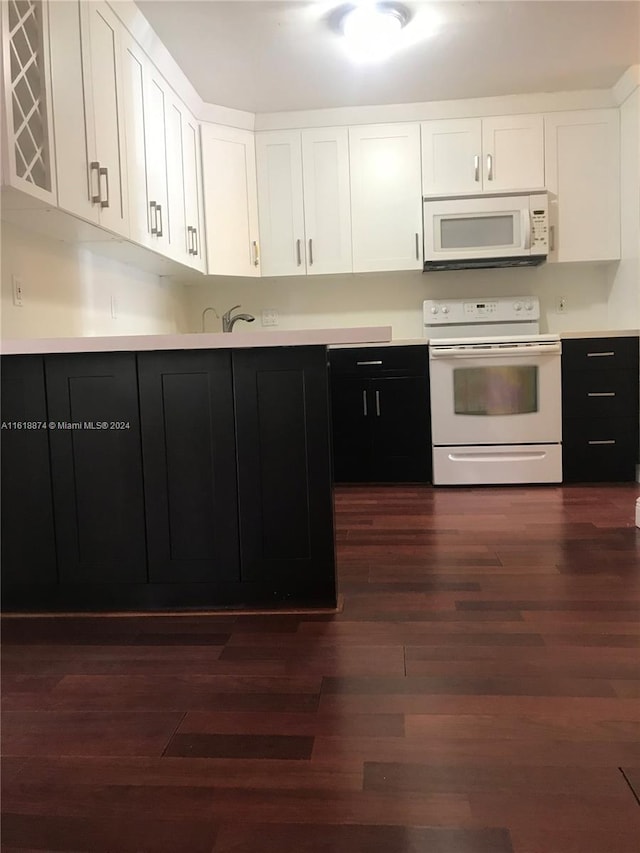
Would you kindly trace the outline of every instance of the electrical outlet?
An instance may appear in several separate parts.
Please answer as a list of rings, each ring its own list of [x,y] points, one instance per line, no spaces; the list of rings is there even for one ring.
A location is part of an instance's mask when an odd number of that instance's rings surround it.
[[[567,309],[567,299],[563,296],[559,296],[556,307],[556,313],[561,314],[566,313]]]
[[[279,321],[278,318],[278,314],[277,310],[273,309],[264,309],[262,312],[262,326],[277,326]]]
[[[13,302],[16,307],[23,307],[23,294],[22,281],[19,276],[13,275],[12,278]]]

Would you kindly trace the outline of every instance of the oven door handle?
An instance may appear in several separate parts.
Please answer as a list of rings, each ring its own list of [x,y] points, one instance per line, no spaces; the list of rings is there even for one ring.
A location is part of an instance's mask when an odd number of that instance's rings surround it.
[[[430,359],[462,359],[471,360],[482,358],[527,357],[534,355],[561,355],[561,342],[543,345],[519,346],[515,345],[511,347],[506,346],[482,348],[462,347],[430,348]]]

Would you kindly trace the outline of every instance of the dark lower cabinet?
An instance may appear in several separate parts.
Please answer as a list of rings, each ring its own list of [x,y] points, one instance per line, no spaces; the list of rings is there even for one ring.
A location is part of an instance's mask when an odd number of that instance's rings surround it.
[[[236,464],[231,356],[228,350],[181,351],[140,353],[138,361],[148,552],[149,581],[169,583],[236,581],[240,580],[237,505]]]
[[[279,349],[147,352],[2,357],[2,420],[50,424],[48,429],[2,429],[2,546],[5,607],[16,609],[81,610],[222,607],[252,605],[336,605],[327,365],[325,347]]]
[[[563,341],[562,364],[563,430],[563,480],[567,482],[635,481],[639,449],[639,342],[637,337],[573,339]]]
[[[139,583],[147,580],[138,393],[135,355],[131,353],[70,354],[45,356],[48,417],[56,426],[49,433],[59,581],[63,583]]]
[[[409,346],[405,347],[352,348],[331,351],[331,395],[334,475],[336,482],[428,482],[431,478],[431,451],[427,346]]]
[[[57,574],[49,449],[49,438],[43,356],[27,356],[2,358],[1,371],[2,403],[2,429],[0,438],[1,460],[1,505],[2,509],[1,542],[2,579],[4,590],[14,585],[53,584],[57,583]]]
[[[276,587],[293,582],[301,591],[305,586],[320,600],[335,601],[335,581],[328,386],[325,348],[295,348],[236,350],[232,356],[236,402],[236,426],[241,557],[241,577],[244,582],[272,582]]]

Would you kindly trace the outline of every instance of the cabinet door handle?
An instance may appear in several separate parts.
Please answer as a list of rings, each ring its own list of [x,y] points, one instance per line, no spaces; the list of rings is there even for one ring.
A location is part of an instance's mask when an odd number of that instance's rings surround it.
[[[193,227],[194,249],[194,254],[195,256],[199,256],[199,248],[198,235],[197,228]]]
[[[193,253],[192,227],[191,226],[187,226],[187,230],[188,240],[187,239],[188,247],[188,254],[192,255]]]
[[[549,250],[554,252],[555,248],[555,225],[551,225],[549,229]]]
[[[474,155],[474,178],[475,182],[480,182],[480,159],[479,155]]]
[[[301,266],[302,264],[301,251],[301,239],[297,239],[296,242],[296,250],[297,266]]]
[[[258,245],[257,241],[252,241],[253,259],[253,265],[257,267],[259,264],[259,256]]]
[[[375,394],[376,408],[376,416],[380,418],[380,391],[376,390]]]
[[[153,236],[157,234],[157,221],[156,202],[151,200],[150,205],[150,232]]]
[[[586,357],[613,357],[616,353],[613,351],[604,351],[600,352],[588,352]]]
[[[614,445],[616,444],[616,440],[589,440],[588,443],[590,445]]]
[[[99,178],[104,177],[105,181],[106,195],[104,200],[100,197],[100,204],[102,208],[108,208],[110,205],[110,196],[109,189],[108,172],[108,168],[104,167],[99,167]],[[100,190],[100,196],[102,195]]]
[[[415,242],[416,260],[420,260],[419,253],[419,234],[417,231],[415,234]]]
[[[367,394],[366,390],[363,390],[362,394],[363,398],[363,414],[366,418],[368,414],[367,399]]]
[[[613,392],[588,392],[587,395],[589,397],[615,397],[617,393]]]
[[[157,236],[162,238],[163,234],[162,208],[159,204],[156,207],[156,216],[159,216],[160,224],[157,228]]]
[[[493,181],[493,157],[490,153],[487,156],[487,176],[489,181]]]
[[[367,361],[357,361],[356,364],[358,366],[379,365],[382,365],[384,361],[380,360],[371,360]]]
[[[100,165],[98,161],[92,161],[89,165],[90,170],[89,177],[89,197],[92,204],[100,203],[101,199],[100,194]],[[93,193],[93,181],[94,175],[96,176],[97,180],[96,179],[97,192]]]
[[[313,239],[309,238],[309,265],[313,265],[314,262],[313,257],[313,249],[312,240]]]

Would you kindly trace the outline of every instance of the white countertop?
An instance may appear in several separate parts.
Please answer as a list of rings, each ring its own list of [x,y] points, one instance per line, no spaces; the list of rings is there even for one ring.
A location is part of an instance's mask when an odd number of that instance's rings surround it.
[[[601,330],[564,331],[556,333],[561,339],[578,339],[620,337],[631,337],[640,336],[640,330]],[[417,339],[392,339],[379,344],[375,343],[370,343],[360,344],[354,343],[348,344],[336,343],[329,348],[352,348],[352,347],[373,345],[378,346],[405,346],[426,345],[430,343],[430,338],[425,337]]]
[[[390,326],[363,327],[262,332],[204,333],[164,335],[116,336],[3,340],[0,345],[0,352],[4,355],[131,351],[249,348],[346,344],[361,345],[366,343],[383,344],[390,342],[393,330]]]
[[[604,330],[599,330],[573,331],[563,332],[559,332],[561,339],[578,339],[597,338],[634,337],[640,335],[640,330],[610,330]]]

